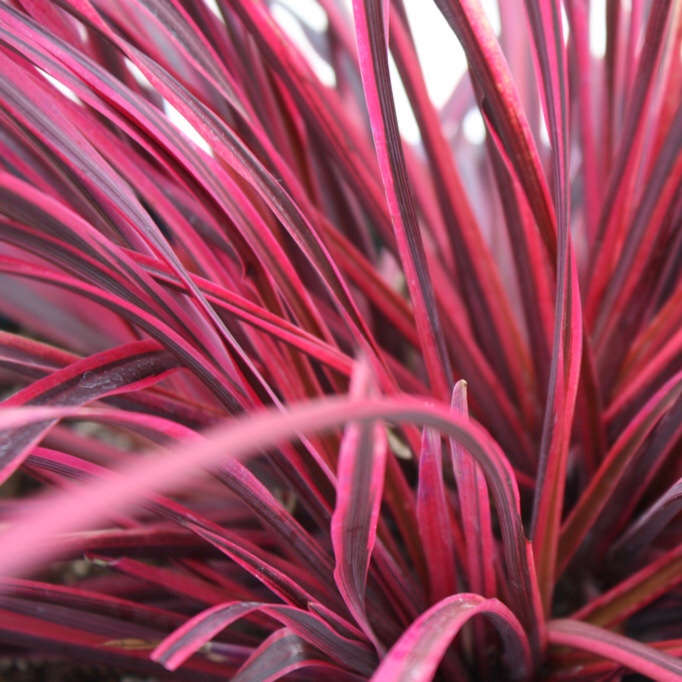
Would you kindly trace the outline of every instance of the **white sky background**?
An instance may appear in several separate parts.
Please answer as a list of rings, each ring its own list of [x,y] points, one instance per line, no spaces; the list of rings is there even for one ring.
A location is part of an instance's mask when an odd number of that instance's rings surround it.
[[[464,53],[456,38],[432,0],[403,0],[411,26],[429,94],[438,108],[443,105],[466,69],[466,62]],[[312,28],[323,31],[326,26],[326,15],[315,0],[278,0],[272,6],[273,16],[288,35],[297,42],[323,83],[331,86],[335,83],[332,69],[318,57],[301,28],[297,17],[301,17]],[[407,141],[414,143],[419,142],[419,133],[397,73],[394,67],[391,74],[398,117],[401,132]],[[602,56],[605,50],[605,0],[591,0],[590,42],[592,54]],[[465,136],[473,142],[482,142],[484,138],[484,124],[478,112],[473,111],[466,116],[463,122]],[[495,31],[499,32],[498,2],[515,3],[521,12],[525,11],[523,7],[523,0],[480,0]],[[180,114],[166,102],[166,110],[170,118],[202,147],[209,151],[205,142]],[[344,0],[350,16],[352,16],[352,0]],[[203,0],[217,12],[214,0]]]
[[[436,106],[443,105],[466,69],[464,51],[432,0],[403,0],[410,21],[420,61],[424,72],[429,93]],[[284,30],[299,43],[323,82],[333,85],[333,74],[328,66],[316,58],[296,20],[285,8],[289,8],[307,21],[311,26],[323,29],[326,22],[325,15],[314,0],[278,0],[280,7],[273,6],[273,14]],[[409,142],[417,142],[419,137],[416,124],[411,114],[407,100],[394,69],[392,77],[401,132]],[[593,54],[602,55],[605,49],[604,18],[606,0],[591,0],[591,30],[590,41]],[[484,134],[483,123],[479,116],[467,117],[464,122],[465,134],[474,141],[481,141]],[[495,31],[499,32],[498,0],[481,0],[483,6]],[[524,11],[522,0],[499,0],[518,4],[520,11]],[[344,0],[349,12],[352,16],[352,0]]]

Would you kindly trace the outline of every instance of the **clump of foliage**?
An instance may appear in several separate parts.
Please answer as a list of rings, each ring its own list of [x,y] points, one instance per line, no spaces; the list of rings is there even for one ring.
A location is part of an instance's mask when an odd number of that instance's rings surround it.
[[[317,0],[327,19],[322,31],[299,22],[307,41],[335,78],[324,85],[299,47],[274,20],[275,0],[5,0],[0,3],[0,303],[0,375],[5,396],[0,413],[0,640],[3,656],[40,654],[188,680],[469,680],[618,680],[634,672],[660,681],[682,678],[681,588],[682,286],[682,3],[671,0],[606,2],[606,54],[589,51],[589,0],[500,2],[501,31],[495,34],[477,0],[434,0],[465,51],[469,69],[440,110],[430,101],[402,0],[354,0],[351,17],[340,0]],[[388,68],[393,59],[421,134],[417,146],[401,140]],[[479,111],[487,131],[480,145],[464,136],[462,121]],[[188,137],[168,115],[178,111],[197,135]]]

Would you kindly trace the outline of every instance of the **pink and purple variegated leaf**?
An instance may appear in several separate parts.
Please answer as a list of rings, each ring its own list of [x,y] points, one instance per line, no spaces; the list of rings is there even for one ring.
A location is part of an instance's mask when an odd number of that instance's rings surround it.
[[[458,497],[460,504],[460,511],[467,552],[466,557],[468,585],[471,591],[486,597],[497,597],[495,566],[497,552],[492,531],[490,502],[488,488],[485,478],[479,466],[474,459],[456,439],[450,439],[450,449],[452,466],[458,488]],[[462,380],[457,383],[453,390],[451,409],[456,414],[468,419],[467,384]]]
[[[428,680],[432,679],[448,647],[464,625],[475,616],[483,614],[495,625],[504,644],[509,679],[524,679],[531,673],[533,666],[530,647],[526,633],[512,612],[496,599],[485,599],[478,595],[463,593],[445,599],[434,605],[410,626],[382,661],[371,679],[376,681],[407,682],[411,680]]]
[[[555,579],[556,556],[565,491],[568,455],[581,366],[582,338],[582,320],[578,276],[570,234],[570,218],[568,150],[569,141],[568,88],[568,74],[562,28],[561,3],[556,0],[545,3],[525,2],[534,38],[533,45],[540,66],[543,102],[552,149],[553,184],[558,246],[557,265],[557,283],[552,357],[533,512],[532,532],[539,584],[546,616],[550,612]]]
[[[440,243],[447,252],[451,252],[452,260],[456,267],[471,326],[484,352],[509,393],[521,401],[525,400],[524,386],[527,381],[527,354],[500,278],[499,269],[484,238],[481,228],[477,223],[471,203],[446,141],[434,106],[429,97],[414,47],[408,37],[404,22],[397,17],[397,12],[391,9],[389,26],[391,51],[409,97],[421,134],[425,152],[432,170],[431,174],[446,233]]]
[[[261,645],[257,648],[232,679],[233,682],[273,682],[290,673],[301,670],[313,672],[330,679],[353,680],[355,676],[350,673],[340,676],[338,667],[332,666],[326,658],[299,636],[290,629],[285,627],[278,630],[264,640]]]
[[[0,425],[0,655],[84,661],[175,680],[467,680],[517,677],[528,680],[682,679],[679,613],[682,586],[680,447],[682,435],[682,106],[682,2],[670,0],[597,0],[510,0],[328,0],[300,3],[277,0],[8,0],[0,3]],[[437,102],[420,28],[430,9],[449,40],[459,38],[469,68]],[[411,142],[399,109],[403,89],[420,139]],[[481,118],[484,138],[475,142],[467,124]],[[606,44],[603,55],[594,39],[603,20]],[[39,581],[13,577],[30,569],[41,571]],[[439,55],[442,76],[457,71]]]
[[[551,263],[556,262],[557,250],[557,229],[554,209],[539,157],[525,113],[508,66],[482,6],[478,0],[434,0],[459,39],[466,54],[471,76],[478,94],[478,103],[487,124],[491,126],[511,163],[518,180],[525,193],[541,234]]]
[[[14,645],[34,648],[46,654],[58,654],[65,649],[71,649],[84,660],[127,667],[140,673],[154,675],[164,671],[160,666],[149,659],[149,652],[155,643],[139,638],[126,636],[126,627],[131,625],[122,620],[118,626],[119,636],[111,636],[87,623],[87,618],[82,618],[83,626],[67,623],[51,622],[49,607],[41,606],[48,618],[35,617],[36,604],[26,605],[27,614],[19,610],[19,604],[13,603],[16,608],[3,604],[0,613],[0,640],[10,638]],[[180,673],[179,679],[189,682],[200,677],[209,681],[224,679],[226,669],[236,670],[244,658],[243,652],[236,660],[227,658],[221,665],[195,656]],[[147,631],[155,640],[164,635],[162,631]]]
[[[646,566],[595,599],[571,616],[577,620],[585,620],[595,625],[612,627],[618,624],[672,590],[682,582],[682,545],[658,557]]]
[[[62,369],[55,371],[8,398],[3,404],[7,408],[23,405],[83,405],[105,397],[150,386],[178,367],[177,361],[154,341],[141,341],[112,349],[72,363]],[[53,425],[53,420],[42,423],[36,423],[17,429],[12,432],[4,431],[0,441],[0,480],[5,481],[15,471],[29,451]]]
[[[420,534],[428,570],[431,603],[435,603],[457,592],[457,569],[453,531],[453,520],[447,497],[443,471],[443,453],[440,433],[425,427],[422,437],[422,447],[419,458],[419,477],[417,489],[417,510]]]
[[[409,292],[414,308],[417,328],[432,390],[440,399],[446,399],[451,381],[450,363],[444,346],[432,284],[429,275],[406,169],[391,86],[386,49],[388,20],[386,3],[381,0],[354,0],[353,4],[360,65],[371,127],[387,203]]]
[[[600,513],[617,490],[619,482],[626,466],[631,466],[635,455],[646,438],[662,417],[675,403],[682,393],[682,373],[677,373],[650,399],[629,426],[622,433],[609,452],[562,526],[558,553],[557,568],[560,573],[571,559],[597,519]]]
[[[201,613],[190,619],[181,627],[163,641],[153,652],[152,659],[160,662],[169,669],[175,669],[223,629],[254,612],[260,612],[273,618],[291,629],[305,641],[348,670],[363,674],[372,669],[373,657],[369,649],[334,632],[327,623],[318,617],[301,610],[286,606],[253,602],[233,602],[218,605]]]
[[[346,426],[339,450],[335,509],[331,521],[331,538],[335,557],[334,580],[345,603],[358,624],[381,654],[383,648],[378,640],[368,619],[365,604],[367,575],[375,543],[384,481],[388,445],[383,425],[350,423]],[[367,398],[373,390],[369,365],[362,360],[356,364],[351,381],[350,396],[356,399]]]
[[[650,679],[660,682],[673,682],[682,678],[682,661],[656,649],[619,634],[583,622],[564,619],[549,622],[547,629],[550,644],[572,647],[579,650],[586,651],[617,662],[628,669],[639,673]]]
[[[589,323],[600,323],[598,317],[607,315],[607,309],[602,308],[604,290],[613,272],[614,265],[622,250],[629,226],[627,215],[632,208],[633,190],[643,162],[642,149],[649,122],[647,104],[651,97],[656,80],[654,73],[667,32],[666,27],[673,3],[669,0],[662,0],[653,5],[648,19],[642,51],[637,63],[637,72],[632,85],[632,92],[625,118],[621,141],[613,163],[613,168],[602,208],[599,226],[594,245],[591,251],[589,295],[586,302],[586,317]]]
[[[612,546],[611,553],[614,557],[637,555],[641,549],[652,543],[670,521],[676,518],[682,510],[682,479],[680,479],[660,496],[655,503],[642,514]]]
[[[539,597],[520,515],[518,489],[510,465],[490,436],[479,426],[452,413],[447,407],[404,396],[400,398],[382,398],[369,401],[350,401],[346,398],[330,398],[292,408],[288,413],[264,411],[259,418],[254,415],[219,428],[204,440],[192,440],[192,457],[187,457],[187,445],[180,445],[158,457],[148,457],[130,467],[124,488],[118,476],[53,501],[60,513],[51,515],[47,523],[42,509],[0,534],[0,549],[32,538],[31,551],[20,554],[0,551],[0,573],[24,569],[49,553],[48,539],[56,532],[64,532],[82,527],[87,517],[92,522],[113,505],[122,510],[151,492],[166,491],[186,481],[187,476],[224,459],[226,442],[232,457],[240,458],[302,432],[319,432],[349,421],[384,419],[396,422],[424,423],[459,439],[483,470],[498,514],[502,536],[506,569],[517,588],[510,596],[515,610],[528,632],[530,640],[539,651],[541,632],[541,617],[539,613]],[[133,415],[120,415],[115,411],[80,408],[32,408],[11,408],[0,414],[0,428],[64,416],[107,417],[134,423]],[[145,416],[142,422],[156,423],[151,417]]]

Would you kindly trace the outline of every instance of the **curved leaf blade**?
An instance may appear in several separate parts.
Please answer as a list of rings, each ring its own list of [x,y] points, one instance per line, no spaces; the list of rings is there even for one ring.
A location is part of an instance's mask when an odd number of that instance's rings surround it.
[[[504,643],[511,679],[523,679],[532,674],[533,666],[529,642],[523,628],[511,611],[496,599],[485,599],[477,595],[463,593],[448,598],[437,603],[415,621],[390,650],[371,678],[375,682],[409,682],[413,680],[431,680],[447,648],[463,626],[473,617],[480,614],[485,614],[496,627]]]
[[[570,647],[595,654],[599,656],[616,662],[657,682],[675,682],[682,677],[682,661],[656,649],[626,637],[586,623],[565,619],[549,621],[547,628],[548,640],[550,644]]]

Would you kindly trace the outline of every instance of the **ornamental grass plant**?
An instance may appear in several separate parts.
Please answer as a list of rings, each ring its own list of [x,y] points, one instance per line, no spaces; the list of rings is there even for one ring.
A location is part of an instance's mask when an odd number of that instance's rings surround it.
[[[604,54],[589,46],[593,0],[500,0],[497,32],[477,0],[434,0],[469,66],[442,107],[431,100],[403,0],[317,0],[320,25],[309,24],[295,0],[1,0],[0,5],[0,544],[0,657],[104,665],[161,680],[397,681],[682,679],[682,1],[606,0]],[[418,129],[417,142],[406,140],[398,124],[394,93],[401,84]],[[466,117],[480,117],[485,133],[478,142],[465,132]],[[284,13],[300,27],[295,40],[278,19]]]

